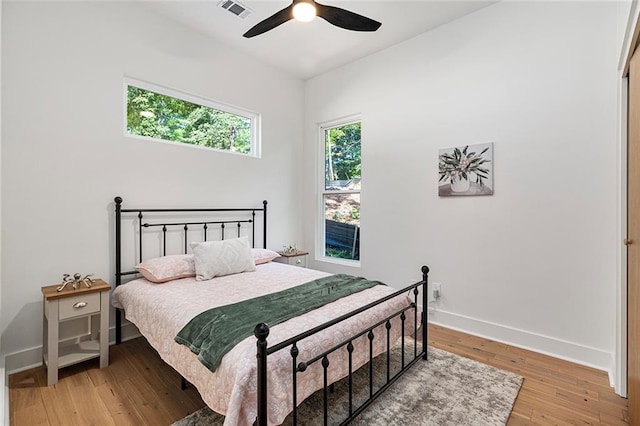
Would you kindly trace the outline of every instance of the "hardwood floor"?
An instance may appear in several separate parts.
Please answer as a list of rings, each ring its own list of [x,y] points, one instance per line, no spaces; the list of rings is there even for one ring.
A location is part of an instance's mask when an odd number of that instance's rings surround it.
[[[168,425],[205,405],[193,387],[180,391],[180,376],[164,363],[144,339],[138,338],[110,348],[110,366],[99,370],[97,359],[60,370],[58,385],[46,387],[46,370],[42,367],[9,376],[11,425],[20,426],[51,425]],[[515,404],[508,425],[534,424],[547,425],[591,424],[627,425],[627,400],[616,395],[610,387],[606,373],[543,355],[436,326],[429,326],[430,345],[522,375],[525,379]]]
[[[436,326],[429,326],[429,344],[436,347],[521,375],[525,378],[509,420],[508,425],[538,424],[543,425],[628,425],[627,400],[616,395],[610,386],[607,374],[601,371],[530,351]]]

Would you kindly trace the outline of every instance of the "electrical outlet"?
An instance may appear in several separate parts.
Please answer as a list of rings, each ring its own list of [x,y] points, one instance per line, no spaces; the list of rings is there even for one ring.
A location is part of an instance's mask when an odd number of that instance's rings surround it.
[[[432,284],[432,298],[436,300],[440,298],[442,294],[441,291],[441,284],[436,282],[435,282],[433,283]]]

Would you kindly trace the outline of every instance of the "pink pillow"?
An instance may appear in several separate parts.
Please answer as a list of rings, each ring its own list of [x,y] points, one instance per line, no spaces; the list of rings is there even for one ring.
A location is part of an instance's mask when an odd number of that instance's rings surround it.
[[[192,277],[196,275],[194,260],[193,255],[189,254],[183,255],[171,255],[150,259],[143,262],[135,267],[148,281],[155,283],[162,283],[188,277]]]
[[[252,248],[251,251],[256,265],[267,263],[280,256],[277,252],[267,249]]]

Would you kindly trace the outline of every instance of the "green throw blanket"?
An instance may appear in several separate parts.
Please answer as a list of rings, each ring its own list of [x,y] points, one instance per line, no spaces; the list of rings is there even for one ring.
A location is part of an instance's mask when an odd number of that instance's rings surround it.
[[[216,370],[225,354],[241,341],[252,335],[257,324],[263,322],[271,327],[294,317],[305,313],[338,299],[383,283],[343,274],[339,274],[312,281],[296,287],[244,301],[211,309],[201,313],[191,320],[175,337],[175,341],[189,347],[203,364],[212,371]]]

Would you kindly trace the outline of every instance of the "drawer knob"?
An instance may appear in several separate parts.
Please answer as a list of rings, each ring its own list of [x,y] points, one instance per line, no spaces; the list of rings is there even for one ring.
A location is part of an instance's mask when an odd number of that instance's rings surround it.
[[[302,260],[301,259],[297,259],[296,262],[296,264],[301,264],[302,262]]]
[[[87,302],[83,302],[78,302],[73,305],[73,309],[74,308],[78,309],[83,308],[87,306]]]

